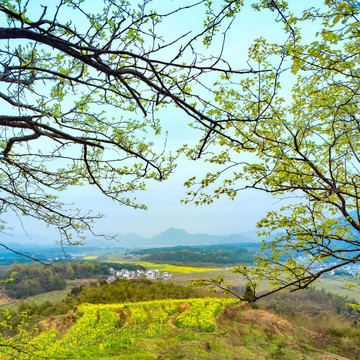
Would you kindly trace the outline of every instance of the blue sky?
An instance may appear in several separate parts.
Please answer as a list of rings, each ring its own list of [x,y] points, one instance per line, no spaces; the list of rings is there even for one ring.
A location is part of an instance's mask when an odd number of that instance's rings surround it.
[[[84,210],[89,209],[103,213],[106,217],[98,221],[95,231],[106,233],[127,233],[132,232],[149,237],[159,233],[170,227],[181,228],[191,233],[228,234],[245,232],[255,230],[255,225],[268,211],[280,207],[281,202],[277,199],[263,193],[252,191],[242,191],[235,200],[221,199],[210,205],[196,207],[192,204],[183,205],[179,201],[185,197],[186,189],[182,185],[188,178],[206,171],[206,167],[200,161],[196,162],[180,159],[178,166],[171,178],[163,183],[149,183],[147,191],[136,194],[139,201],[148,204],[149,211],[136,210],[116,204],[98,193],[95,189],[88,187],[72,189],[61,195],[65,203],[73,203]],[[262,35],[271,40],[278,39],[280,26],[273,21],[269,14],[256,12],[248,9],[236,19],[232,26],[231,34],[227,40],[228,49],[224,55],[234,64],[240,65],[246,59],[247,49],[252,40]],[[186,142],[197,140],[197,134],[185,125],[191,120],[178,111],[170,109],[160,114],[165,130],[169,130],[168,141],[169,149],[174,149]],[[57,235],[52,231],[47,229],[42,224],[27,218],[16,219],[12,214],[3,216],[14,229],[14,234],[23,232],[22,227],[31,234],[42,234],[56,241]],[[179,31],[184,32],[183,26],[199,26],[199,14],[195,13],[185,17],[178,17],[171,27],[163,28],[168,36],[176,37]],[[0,233],[0,238],[9,236]],[[95,4],[93,0],[86,0],[90,3]],[[180,2],[173,0],[172,5]],[[31,3],[43,3],[39,0]],[[164,4],[163,0],[155,3]],[[305,5],[313,2],[304,1]]]

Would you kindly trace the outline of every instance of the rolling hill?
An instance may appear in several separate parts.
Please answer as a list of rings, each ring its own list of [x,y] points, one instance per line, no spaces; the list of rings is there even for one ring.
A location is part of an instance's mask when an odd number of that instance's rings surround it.
[[[163,360],[184,359],[214,359],[218,360],[233,359],[289,359],[293,360],[318,359],[345,359],[314,346],[313,334],[303,328],[295,328],[288,321],[262,310],[255,310],[245,304],[238,305],[236,300],[220,298],[201,298],[203,299],[169,300],[133,303],[93,305],[84,303],[70,313],[60,318],[52,317],[42,321],[40,326],[43,330],[33,336],[26,332],[21,333],[21,338],[8,339],[8,346],[1,346],[0,351],[6,358],[27,359],[54,358],[89,359],[141,359],[145,360],[159,359]]]

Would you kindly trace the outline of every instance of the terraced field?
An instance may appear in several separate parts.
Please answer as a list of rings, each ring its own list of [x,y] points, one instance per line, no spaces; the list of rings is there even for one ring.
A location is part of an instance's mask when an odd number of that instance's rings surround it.
[[[38,331],[33,333],[23,330],[16,338],[1,339],[0,358],[25,360],[36,359],[141,359],[145,360],[202,359],[222,360],[227,359],[282,359],[286,360],[323,359],[340,359],[340,357],[327,357],[332,355],[323,350],[312,347],[309,340],[309,333],[304,329],[296,329],[287,321],[265,311],[252,309],[249,305],[244,304],[238,305],[235,300],[224,298],[204,298],[200,299],[171,300],[131,303],[95,305],[91,304],[83,304],[66,315],[58,318],[53,317],[41,322]]]

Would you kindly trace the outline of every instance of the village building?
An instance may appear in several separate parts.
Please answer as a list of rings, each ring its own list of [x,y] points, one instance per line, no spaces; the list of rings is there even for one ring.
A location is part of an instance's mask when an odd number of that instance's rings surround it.
[[[120,279],[134,279],[144,277],[147,279],[153,280],[158,279],[169,280],[172,276],[170,272],[165,272],[161,274],[157,269],[151,269],[146,271],[142,270],[137,270],[135,271],[126,269],[122,269],[119,271],[114,270],[111,266],[110,269],[110,276],[105,280],[109,283],[113,283],[115,280]]]

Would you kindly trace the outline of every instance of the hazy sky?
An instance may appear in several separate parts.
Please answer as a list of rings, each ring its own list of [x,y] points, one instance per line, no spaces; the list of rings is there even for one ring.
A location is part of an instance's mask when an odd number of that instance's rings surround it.
[[[223,198],[210,205],[197,207],[192,204],[183,205],[179,201],[185,197],[186,190],[182,185],[188,178],[206,170],[200,161],[192,162],[181,159],[175,173],[165,182],[156,184],[150,183],[147,191],[137,194],[137,198],[148,205],[149,211],[135,210],[115,203],[97,193],[96,189],[87,187],[74,189],[63,194],[64,202],[73,202],[78,207],[89,209],[103,213],[106,217],[100,220],[95,228],[98,232],[113,233],[127,233],[131,232],[150,237],[171,227],[181,228],[191,233],[228,234],[245,232],[254,230],[256,223],[268,211],[279,206],[279,200],[263,193],[252,191],[241,192],[234,201]],[[273,40],[278,34],[275,27],[280,28],[269,15],[249,10],[238,17],[232,26],[232,34],[228,39],[229,50],[225,55],[234,62],[239,62],[247,56],[247,48],[253,39],[262,35]],[[184,114],[173,110],[166,110],[162,115],[165,129],[169,130],[168,143],[170,148],[174,148],[197,137],[195,132],[184,125],[189,121]],[[168,35],[177,36],[179,31],[183,32],[182,25],[186,23],[191,26],[199,21],[196,13],[191,16],[179,16],[171,28],[167,28]],[[56,235],[42,225],[24,217],[21,221],[28,232],[34,234],[43,234],[55,240]],[[14,228],[15,233],[22,233],[22,224],[13,216],[4,216]],[[9,238],[4,234],[0,234],[0,238]],[[91,3],[95,3],[91,0],[86,0]],[[166,2],[162,0],[161,5]]]

